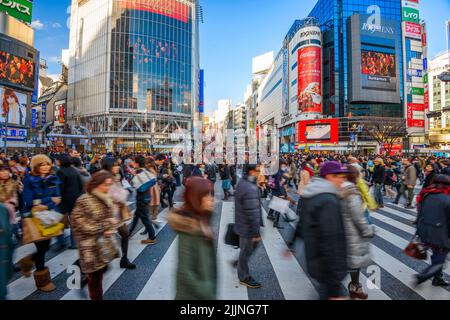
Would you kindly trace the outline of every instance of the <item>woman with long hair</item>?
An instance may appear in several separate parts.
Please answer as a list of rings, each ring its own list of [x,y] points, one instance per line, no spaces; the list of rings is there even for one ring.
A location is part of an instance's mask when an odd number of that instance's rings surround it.
[[[180,209],[176,209],[169,214],[169,224],[179,234],[178,247],[178,260],[176,300],[215,300],[217,297],[217,276],[216,255],[214,245],[214,236],[211,227],[211,219],[214,208],[214,199],[211,195],[211,184],[205,183],[204,179],[197,177],[192,177],[187,180],[184,196],[184,206]]]
[[[122,214],[124,212],[129,211],[127,204],[127,200],[130,194],[129,191],[124,188],[122,182],[124,178],[121,174],[120,166],[117,160],[112,157],[108,157],[101,160],[102,170],[109,172],[114,176],[112,185],[109,190],[109,194],[115,204],[114,211],[114,217],[120,221],[120,224],[118,228],[118,232],[121,238],[122,257],[120,263],[120,267],[124,269],[136,269],[136,265],[130,262],[128,258],[129,237],[130,235],[129,229],[126,223],[127,221]]]
[[[24,212],[41,212],[49,210],[58,211],[58,207],[61,202],[60,181],[53,171],[53,165],[51,159],[44,155],[37,155],[31,159],[31,172],[24,180],[23,203]],[[40,291],[47,292],[53,291],[56,287],[51,280],[49,269],[45,265],[45,257],[50,245],[51,239],[34,243],[37,251],[34,255],[26,257],[20,261],[22,272],[25,276],[30,276],[33,265],[34,263],[36,267],[34,274],[35,284]]]
[[[449,286],[448,282],[444,280],[442,271],[448,254],[450,251],[450,176],[444,175],[437,175],[430,186],[422,190],[417,198],[418,217],[417,224],[417,234],[424,244],[426,249],[431,249],[433,253],[431,259],[432,265],[421,273],[417,275],[417,283],[420,284],[432,278],[433,278],[432,285],[438,287],[440,286],[445,287]]]
[[[20,125],[24,124],[24,122],[21,118],[21,113],[20,102],[17,96],[13,90],[5,88],[3,94],[3,101],[2,105],[3,115],[7,120],[8,123]]]
[[[106,239],[114,237],[120,222],[114,215],[116,211],[116,205],[110,195],[110,190],[114,183],[114,175],[106,171],[101,171],[93,175],[87,186],[87,193],[79,198],[72,213],[72,219],[74,235],[79,248],[81,271],[88,276],[88,287],[91,300],[103,300],[103,289],[102,285],[103,277],[108,265],[112,260],[110,252],[105,258],[105,249],[102,244],[102,238],[106,243]]]

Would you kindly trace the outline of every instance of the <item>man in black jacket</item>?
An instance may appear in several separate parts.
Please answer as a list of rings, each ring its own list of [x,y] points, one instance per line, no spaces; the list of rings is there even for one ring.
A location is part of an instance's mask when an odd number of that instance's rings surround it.
[[[337,162],[327,162],[323,166],[320,172],[320,178],[315,178],[301,191],[303,229],[303,233],[308,271],[312,278],[316,279],[319,283],[321,288],[321,299],[340,299],[343,295],[341,291],[341,282],[346,276],[348,272],[347,265],[346,238],[341,211],[341,202],[339,194],[339,189],[346,178],[347,169]]]
[[[250,276],[248,263],[250,258],[257,246],[261,241],[260,229],[263,225],[261,206],[261,197],[259,189],[256,184],[256,180],[260,173],[259,165],[247,165],[245,169],[245,176],[239,182],[236,188],[235,197],[235,226],[234,231],[240,238],[239,242],[240,246],[240,252],[238,264],[238,276],[241,284],[253,289],[261,288],[261,284],[256,281]]]

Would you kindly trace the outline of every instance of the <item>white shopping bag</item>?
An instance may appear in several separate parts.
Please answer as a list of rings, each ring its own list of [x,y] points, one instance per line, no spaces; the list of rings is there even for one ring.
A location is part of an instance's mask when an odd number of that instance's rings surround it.
[[[269,204],[269,208],[273,210],[282,214],[286,214],[289,210],[289,206],[290,202],[287,200],[282,199],[274,196]]]

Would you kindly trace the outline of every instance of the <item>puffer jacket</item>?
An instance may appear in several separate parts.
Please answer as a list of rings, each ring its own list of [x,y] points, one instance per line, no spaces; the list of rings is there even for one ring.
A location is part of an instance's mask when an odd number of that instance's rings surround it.
[[[169,223],[172,229],[178,233],[178,260],[176,292],[176,300],[213,300],[217,299],[217,271],[216,254],[213,239],[209,238],[204,232],[205,228],[201,226],[199,220],[192,217],[189,214],[185,215],[178,211],[172,211],[169,215]]]
[[[53,197],[61,197],[60,188],[60,181],[56,175],[50,175],[44,178],[38,176],[28,175],[24,181],[24,189],[22,199],[25,212],[30,212],[33,207],[33,200],[40,200],[42,205],[47,206],[49,210],[54,210],[58,211],[58,206],[52,200]]]
[[[83,195],[77,201],[71,216],[72,228],[74,236],[79,248],[80,258],[80,264],[82,272],[88,274],[103,269],[106,265],[100,257],[100,248],[97,241],[105,232],[116,230],[120,222],[115,219],[113,215],[115,211],[115,205],[113,201],[109,196],[95,192]]]
[[[260,191],[256,184],[256,178],[252,177],[245,177],[240,180],[236,188],[235,195],[235,226],[234,230],[237,235],[244,238],[254,238],[260,236],[260,228],[263,224],[261,205],[261,196]]]
[[[347,251],[348,261],[347,261],[349,269],[359,269],[369,265],[371,259],[370,252],[370,239],[375,235],[373,226],[369,225],[364,213],[364,207],[361,195],[354,184],[349,182],[347,182],[342,185],[341,195],[343,199],[342,206],[342,210],[347,242]]]
[[[346,276],[348,272],[347,261],[347,248],[345,230],[343,222],[341,202],[339,190],[333,185],[326,180],[321,178],[314,178],[309,185],[304,188],[301,194],[302,208],[302,217],[303,221],[302,226],[308,273],[315,279],[322,283],[325,283],[334,287],[339,287],[341,282]]]

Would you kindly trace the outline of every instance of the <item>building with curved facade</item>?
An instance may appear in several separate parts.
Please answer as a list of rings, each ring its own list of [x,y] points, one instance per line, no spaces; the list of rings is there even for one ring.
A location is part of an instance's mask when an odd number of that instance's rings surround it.
[[[71,123],[89,128],[93,134],[94,148],[118,151],[131,150],[153,150],[160,151],[169,150],[174,143],[169,135],[177,129],[192,130],[194,117],[197,111],[199,90],[198,85],[199,64],[198,43],[198,5],[196,0],[73,0],[71,12],[70,56],[69,73],[68,118]]]

